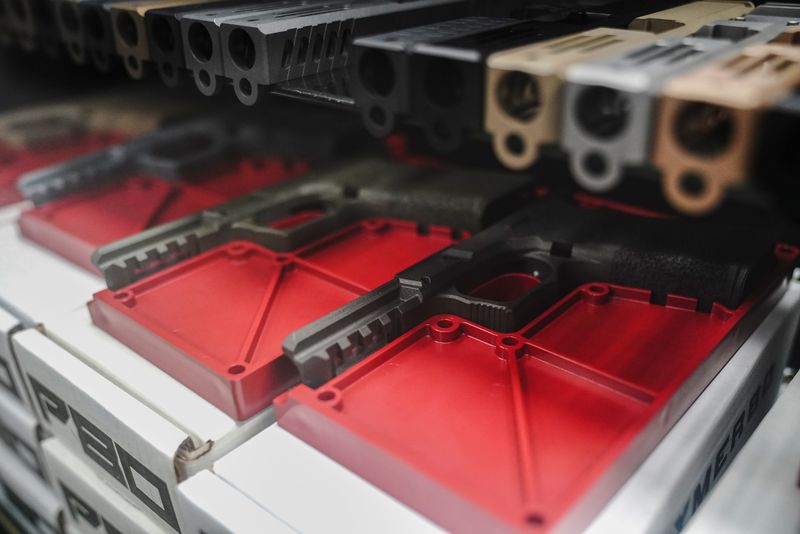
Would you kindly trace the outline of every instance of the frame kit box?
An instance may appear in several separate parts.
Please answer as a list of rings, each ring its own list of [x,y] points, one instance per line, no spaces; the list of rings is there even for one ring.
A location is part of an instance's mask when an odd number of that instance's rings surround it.
[[[272,425],[215,463],[214,475],[298,532],[313,534],[335,532],[366,534],[377,532],[403,534],[411,532],[422,534],[442,533],[438,527],[346,468],[332,460],[277,425]]]
[[[736,459],[732,463],[714,491],[689,525],[687,532],[693,534],[724,532],[734,533],[765,532],[776,534],[799,532],[800,526],[800,507],[796,506],[800,499],[800,419],[797,414],[800,409],[800,380],[795,376]]]
[[[187,532],[195,533],[212,532],[234,532],[238,534],[257,534],[265,532],[272,534],[289,534],[295,531],[244,494],[210,471],[204,471],[180,484],[178,492],[181,508],[186,512],[188,525]]]
[[[42,449],[50,470],[50,479],[56,493],[62,499],[66,522],[82,533],[131,534],[162,534],[168,531],[160,527],[142,512],[104,482],[76,455],[56,438],[50,438],[42,442]]]
[[[25,532],[30,532],[47,534],[60,532],[63,524],[62,506],[49,484],[37,476],[20,462],[14,452],[7,448],[4,443],[0,443],[0,501],[23,517],[16,519]]]
[[[12,345],[12,338],[23,329],[36,326],[60,315],[83,306],[93,293],[102,287],[101,280],[21,237],[15,224],[0,225],[0,248],[3,252],[0,262],[0,386],[31,409],[30,401]]]
[[[214,461],[273,422],[274,416],[271,410],[266,410],[241,423],[233,420],[144,359],[91,324],[87,310],[83,308],[47,324],[47,336],[37,330],[27,330],[14,337],[15,348],[36,413],[43,427],[70,448],[111,487],[137,506],[162,528],[174,531],[183,531],[185,518],[178,506],[177,485],[193,474],[212,466]]]
[[[27,407],[17,402],[15,398],[0,389],[0,438],[11,451],[15,452],[19,460],[43,480],[47,481],[47,467],[43,457],[40,442],[46,436],[38,421]]]

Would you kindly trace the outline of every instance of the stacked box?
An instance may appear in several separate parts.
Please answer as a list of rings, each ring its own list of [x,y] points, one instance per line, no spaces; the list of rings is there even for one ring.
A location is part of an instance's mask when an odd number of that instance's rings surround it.
[[[800,527],[800,511],[796,505],[800,492],[800,446],[797,438],[800,427],[797,415],[800,404],[800,380],[794,377],[739,455],[728,467],[717,487],[710,495],[705,504],[698,510],[687,530],[690,534],[721,532],[741,533],[759,531],[775,533],[797,532]]]
[[[23,532],[47,534],[60,532],[63,521],[63,516],[61,502],[55,495],[48,483],[35,475],[20,462],[15,455],[4,443],[0,443],[0,504],[12,515],[12,519]]]
[[[46,335],[32,329],[16,334],[14,346],[39,419],[44,429],[64,443],[108,485],[137,507],[163,530],[184,531],[184,517],[177,505],[176,490],[178,483],[198,471],[211,466],[215,460],[271,423],[275,419],[270,410],[261,412],[246,422],[234,421],[142,358],[91,325],[87,311],[83,308],[66,318],[49,322]]]
[[[167,532],[159,526],[105,483],[77,456],[67,447],[55,438],[49,438],[42,443],[42,448],[50,469],[50,480],[63,504],[66,526],[82,533],[104,533],[111,534],[119,532],[135,534],[155,534]]]
[[[6,462],[17,483],[24,487],[19,488],[3,476],[6,486],[6,493],[19,509],[24,503],[27,508],[20,517],[28,517],[28,523],[20,527],[23,532],[41,532],[44,525],[49,525],[55,533],[59,528],[56,509],[60,510],[59,501],[46,481],[47,469],[39,441],[47,434],[34,415],[29,393],[22,376],[12,342],[13,337],[38,322],[80,306],[88,292],[100,284],[97,280],[49,253],[27,243],[19,236],[15,227],[8,221],[0,226],[0,240],[4,254],[0,266],[0,402],[0,431],[4,456],[1,462]]]
[[[31,411],[21,404],[13,397],[4,391],[0,391],[0,437],[10,451],[14,452],[23,465],[27,467],[30,472],[36,474],[42,480],[47,481],[47,468],[41,451],[40,442],[44,434],[37,420]]]
[[[268,511],[260,507],[256,503],[210,471],[204,471],[179,485],[179,499],[182,507],[186,512],[190,525],[188,532],[234,532],[244,534],[263,532],[287,534],[295,531]]]
[[[411,532],[431,534],[443,532],[440,528],[360,477],[277,426],[273,425],[215,463],[213,473],[207,471],[202,478],[193,478],[181,485],[179,490],[181,502],[186,502],[187,509],[205,507],[210,499],[202,497],[220,491],[230,494],[230,502],[246,500],[255,504],[251,517],[259,518],[266,514],[276,518],[296,531],[312,534],[331,532],[351,532],[355,534],[365,534],[379,531],[399,534]],[[225,531],[236,520],[224,514],[211,518],[197,526],[207,532]]]

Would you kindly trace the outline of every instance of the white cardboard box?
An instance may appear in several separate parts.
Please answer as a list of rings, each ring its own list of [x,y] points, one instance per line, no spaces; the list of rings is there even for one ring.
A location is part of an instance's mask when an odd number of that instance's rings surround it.
[[[179,485],[179,500],[186,513],[189,526],[183,533],[188,534],[219,534],[223,533],[252,534],[268,533],[273,534],[287,534],[297,532],[210,471],[203,471]]]
[[[677,533],[683,529],[775,400],[800,316],[800,283],[793,282],[788,291],[740,349],[597,517],[587,531],[591,534],[613,533]],[[800,470],[800,453],[797,461]]]
[[[57,495],[61,498],[66,520],[73,530],[85,534],[114,533],[137,534],[158,534],[167,532],[156,524],[141,511],[104,482],[76,455],[56,438],[50,438],[41,443],[49,467],[51,483]]]
[[[12,336],[23,328],[20,321],[4,309],[0,308],[0,383],[1,389],[10,394],[23,405],[30,409],[30,402],[19,371],[19,366],[13,353],[11,341]]]
[[[120,472],[122,459],[117,455],[117,466],[92,464],[110,484],[119,484],[129,499],[166,525],[180,527],[180,513],[174,506],[177,483],[194,473],[210,466],[214,460],[275,420],[270,410],[241,423],[236,422],[126,347],[92,325],[85,305],[93,293],[104,287],[101,279],[20,236],[15,224],[0,226],[0,247],[5,252],[0,258],[0,363],[7,362],[9,371],[0,375],[9,385],[26,384],[17,390],[48,431],[53,431],[89,461],[93,458],[102,462],[103,454],[116,454],[114,448],[104,450],[97,443],[84,449],[79,443],[93,438],[88,425],[103,432],[123,450],[123,456],[134,464],[125,466],[135,480],[132,486]],[[54,366],[48,370],[59,387],[39,379],[49,392],[58,395],[63,388],[76,390],[70,406],[86,424],[79,433],[68,408],[66,424],[54,416],[46,419],[41,408],[56,409],[41,393],[34,400],[29,382],[21,378],[19,361],[12,339],[22,332],[22,328],[42,325],[69,348],[67,352],[35,330],[26,331],[26,336],[37,339],[45,350],[55,349]],[[60,375],[67,368],[84,379],[82,390]],[[91,384],[99,384],[107,394],[102,402],[97,403]],[[149,482],[136,472],[137,468],[146,473],[156,473]]]
[[[22,515],[32,532],[59,532],[63,523],[63,515],[60,501],[46,482],[27,469],[17,458],[15,454],[6,447],[4,443],[0,443],[0,481],[4,487],[0,491],[0,498]]]
[[[86,307],[81,308],[59,319],[48,322],[47,335],[33,328],[14,335],[13,343],[36,414],[45,429],[71,448],[109,484],[163,527],[176,531],[184,529],[185,517],[177,506],[177,485],[191,475],[212,466],[214,461],[275,421],[273,410],[265,410],[245,422],[235,421],[149,362],[92,324]]]
[[[687,534],[713,534],[720,533],[743,534],[759,533],[780,534],[795,534],[800,532],[800,379],[795,377],[742,450],[688,527]]]
[[[25,533],[55,534],[57,531],[43,520],[26,504],[6,486],[4,482],[0,479],[0,504],[4,516],[0,518],[0,531],[5,532],[10,532],[17,531]],[[9,525],[5,522],[10,521]]]
[[[374,486],[278,426],[274,424],[214,464],[214,471],[217,476],[294,529],[305,534],[325,534],[335,532],[345,532],[349,534],[430,533],[442,532],[436,525]]]
[[[25,391],[20,386],[19,368],[10,341],[14,334],[25,327],[33,327],[72,310],[83,307],[93,294],[104,287],[100,278],[75,266],[58,256],[26,240],[19,234],[16,224],[4,224],[0,223],[0,321],[0,384],[15,395],[30,408],[30,403]]]
[[[0,249],[3,253],[0,257],[0,306],[19,319],[25,327],[31,327],[84,305],[91,297],[93,293],[104,288],[101,278],[71,264],[55,254],[25,239],[19,234],[16,224],[0,225]]]
[[[0,390],[0,438],[7,446],[30,471],[37,474],[43,480],[47,481],[47,474],[46,463],[43,458],[40,442],[44,434],[38,421],[30,411],[4,390]]]

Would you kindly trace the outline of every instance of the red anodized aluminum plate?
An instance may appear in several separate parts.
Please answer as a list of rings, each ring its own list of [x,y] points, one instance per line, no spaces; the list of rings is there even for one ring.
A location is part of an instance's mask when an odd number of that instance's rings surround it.
[[[107,133],[94,133],[83,136],[78,142],[67,141],[38,148],[21,148],[11,145],[0,143],[0,206],[24,200],[17,189],[17,182],[22,175],[28,172],[75,158],[100,149],[125,141],[127,136],[121,134]]]
[[[115,292],[107,290],[97,293],[89,306],[94,323],[133,349],[219,408],[238,420],[249,417],[270,404],[275,396],[298,382],[297,373],[292,363],[282,355],[282,344],[287,335],[389,280],[398,272],[453,243],[454,237],[448,228],[432,226],[423,231],[415,223],[382,219],[370,219],[347,227],[289,254],[278,254],[250,242],[238,241],[214,249]]]
[[[88,270],[97,272],[91,261],[91,252],[103,245],[163,223],[197,212],[241,195],[288,178],[305,169],[304,165],[288,166],[280,160],[247,160],[242,161],[234,170],[214,175],[195,181],[168,181],[148,176],[136,176],[68,196],[26,211],[20,216],[19,225],[22,235]]]
[[[750,303],[732,311],[715,304],[711,313],[695,312],[695,300],[671,296],[665,305],[651,304],[649,291],[593,283],[579,288],[517,333],[501,334],[450,315],[433,317],[315,391],[301,384],[275,400],[278,424],[447,529],[458,532],[508,532],[580,531],[623,483],[747,337],[744,318]]]

